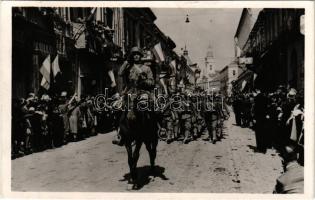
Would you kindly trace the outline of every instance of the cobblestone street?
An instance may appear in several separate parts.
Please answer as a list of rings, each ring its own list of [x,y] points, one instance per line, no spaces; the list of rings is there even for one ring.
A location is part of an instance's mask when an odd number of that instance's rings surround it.
[[[180,142],[174,142],[170,144],[160,141],[158,147],[156,177],[149,176],[149,157],[143,145],[138,165],[139,174],[143,187],[139,190],[143,192],[195,192],[218,193],[272,193],[275,182],[282,170],[280,158],[274,149],[268,150],[266,154],[257,153],[252,150],[255,145],[255,134],[251,129],[235,126],[233,114],[225,124],[225,139],[215,145],[200,139],[185,145]],[[115,132],[101,134],[76,143],[70,143],[62,147],[18,158],[12,161],[12,190],[17,191],[78,192],[119,192],[130,191],[131,186],[125,179],[128,175],[129,170],[125,148],[111,144]]]

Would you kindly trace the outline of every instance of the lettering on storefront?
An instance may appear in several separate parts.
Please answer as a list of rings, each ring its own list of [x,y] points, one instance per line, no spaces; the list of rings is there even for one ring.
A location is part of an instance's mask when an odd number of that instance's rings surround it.
[[[43,53],[46,54],[52,54],[54,49],[52,49],[54,48],[50,45],[42,42],[36,41],[33,43],[33,47],[34,51],[38,51]]]

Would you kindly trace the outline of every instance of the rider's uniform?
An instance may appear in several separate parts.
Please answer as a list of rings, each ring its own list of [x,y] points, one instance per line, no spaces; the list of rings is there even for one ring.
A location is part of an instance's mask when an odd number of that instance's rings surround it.
[[[154,79],[153,74],[150,67],[141,63],[137,64],[132,64],[125,62],[121,67],[119,71],[119,75],[124,79],[126,87],[122,93],[123,98],[122,99],[122,106],[125,110],[120,117],[119,124],[125,124],[120,126],[120,132],[117,134],[123,137],[123,134],[132,131],[136,131],[135,128],[137,127],[136,123],[136,119],[137,111],[141,111],[138,109],[141,108],[144,112],[143,108],[147,108],[152,110],[151,102],[153,93],[151,92],[154,85]],[[139,49],[135,47],[135,48],[131,49],[130,58],[136,53],[142,55]],[[127,119],[128,123],[122,123]],[[150,118],[151,115],[147,113]],[[121,145],[121,140],[119,142]],[[144,105],[147,104],[147,106]]]
[[[137,66],[139,67],[139,69],[134,65],[130,67],[128,78],[127,89],[125,95],[125,103],[129,103],[128,107],[132,109],[128,112],[127,116],[129,120],[135,119],[135,114],[134,112],[136,108],[135,100],[137,99],[141,99],[142,101],[146,101],[150,102],[152,99],[152,95],[151,90],[154,85],[154,81],[153,74],[150,68],[151,67],[141,64]]]

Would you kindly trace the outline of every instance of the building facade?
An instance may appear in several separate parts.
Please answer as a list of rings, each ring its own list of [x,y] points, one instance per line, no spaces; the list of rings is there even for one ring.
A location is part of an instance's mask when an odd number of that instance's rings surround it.
[[[239,77],[239,76],[243,71],[243,69],[238,65],[237,61],[233,61],[228,65],[223,68],[220,72],[220,90],[222,94],[228,97],[230,97],[232,94],[232,90],[233,84]]]
[[[248,29],[243,25],[246,17],[241,17],[239,25],[235,37],[237,48],[241,49],[239,57],[248,57],[252,58],[253,62],[246,65],[248,69],[253,71],[257,75],[253,84],[254,86],[266,91],[274,90],[278,85],[282,85],[295,88],[301,91],[304,91],[304,53],[305,41],[304,36],[300,31],[301,18],[305,13],[304,9],[264,9],[260,10],[253,26],[250,30],[247,39],[243,39],[242,34],[244,32],[248,32]]]
[[[137,46],[143,49],[151,50],[155,44],[160,43],[165,57],[165,65],[169,66],[170,62],[174,56],[173,50],[176,46],[174,42],[161,31],[154,23],[156,17],[150,8],[97,8],[69,7],[47,8],[24,8],[13,8],[12,17],[13,24],[12,61],[12,94],[13,98],[18,98],[25,97],[29,92],[33,92],[38,95],[45,93],[54,94],[60,94],[61,91],[67,91],[69,95],[76,93],[80,96],[93,95],[105,92],[105,88],[114,88],[116,84],[118,91],[123,89],[123,82],[117,75],[120,67],[128,55],[130,48]],[[42,75],[39,70],[43,62],[50,54],[51,62],[58,56],[60,71],[59,79],[52,77],[49,90],[47,92],[41,85]],[[154,66],[156,72],[160,72],[160,62]]]
[[[42,63],[48,55],[51,55],[51,59],[54,60],[58,54],[59,55],[60,69],[64,74],[71,74],[71,65],[70,61],[72,54],[70,46],[73,45],[72,34],[72,28],[70,24],[65,21],[51,8],[18,8],[16,7],[12,9],[12,90],[12,98],[18,98],[25,97],[30,92],[37,93],[42,92],[43,88],[40,87],[41,76],[39,72]],[[58,81],[58,83],[53,83],[50,85],[54,88],[66,89],[63,86],[67,85],[69,80],[61,77]]]

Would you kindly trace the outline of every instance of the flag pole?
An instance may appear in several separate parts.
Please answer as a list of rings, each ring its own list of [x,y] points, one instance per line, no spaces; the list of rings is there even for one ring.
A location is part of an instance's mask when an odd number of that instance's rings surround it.
[[[53,59],[50,60],[50,85],[49,92],[51,96],[54,96],[54,78],[53,73],[52,62],[51,61],[55,60]]]

